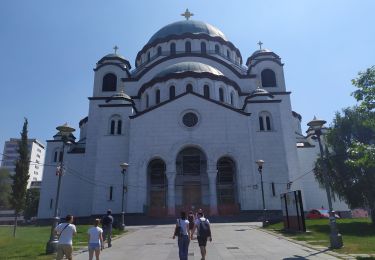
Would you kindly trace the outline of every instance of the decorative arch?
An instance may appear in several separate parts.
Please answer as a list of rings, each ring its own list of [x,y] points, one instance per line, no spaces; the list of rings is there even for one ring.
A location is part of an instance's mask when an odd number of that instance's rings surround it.
[[[224,102],[224,90],[221,86],[219,89],[219,100],[222,102]]]
[[[207,53],[207,49],[206,44],[205,42],[201,42],[201,53]]]
[[[160,89],[157,89],[155,93],[155,103],[158,104],[160,103]]]
[[[176,95],[175,90],[175,86],[173,85],[169,87],[169,99],[171,99],[175,98]]]
[[[262,88],[263,87],[276,87],[276,76],[274,71],[270,69],[264,69],[261,73]]]
[[[259,113],[259,130],[262,131],[269,131],[273,130],[273,126],[272,117],[270,113],[266,111],[263,111]]]
[[[170,45],[170,53],[171,55],[175,55],[176,53],[176,45],[173,41]]]
[[[217,196],[218,209],[220,214],[231,214],[239,211],[238,201],[237,194],[236,166],[234,161],[229,156],[225,156],[220,158],[217,162],[217,171],[218,171],[216,180]]]
[[[191,46],[191,42],[190,41],[186,41],[185,44],[185,52],[187,53],[191,53],[191,49],[192,51]]]
[[[176,168],[175,191],[176,207],[179,209],[191,210],[193,208],[209,209],[209,191],[207,169],[207,158],[204,152],[196,146],[188,145],[179,151],[176,158]]]
[[[102,83],[102,91],[116,91],[117,87],[117,76],[115,74],[111,73],[107,73],[103,78]]]
[[[204,87],[204,97],[208,99],[210,98],[210,89],[209,85],[205,84]]]
[[[190,83],[186,85],[186,92],[193,92],[193,88],[192,83],[191,85]]]
[[[147,200],[148,204],[148,215],[155,216],[166,215],[167,205],[167,196],[168,184],[166,176],[166,166],[165,162],[161,159],[157,158],[152,160],[148,163],[147,170],[147,176],[148,196]]]

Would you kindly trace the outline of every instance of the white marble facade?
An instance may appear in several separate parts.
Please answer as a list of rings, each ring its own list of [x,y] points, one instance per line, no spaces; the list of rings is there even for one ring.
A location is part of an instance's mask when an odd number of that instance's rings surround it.
[[[115,213],[121,212],[122,181],[120,163],[127,162],[129,166],[126,175],[125,212],[155,215],[172,215],[181,208],[205,207],[211,214],[224,214],[248,210],[262,210],[262,204],[259,173],[255,161],[261,159],[265,161],[263,169],[264,189],[267,209],[281,209],[279,194],[286,191],[288,183],[298,178],[315,161],[316,151],[310,156],[301,156],[295,143],[308,140],[301,135],[300,115],[292,111],[289,92],[285,85],[283,65],[279,56],[270,50],[261,48],[253,53],[244,64],[240,51],[225,36],[219,29],[206,23],[188,19],[170,24],[156,32],[138,54],[135,62],[136,68],[132,69],[128,60],[116,52],[105,56],[99,60],[94,71],[93,95],[89,99],[89,115],[79,123],[79,134],[64,157],[66,171],[62,179],[59,207],[59,215],[70,213],[80,217],[101,214],[109,208]],[[38,218],[50,218],[53,214],[57,183],[54,167],[45,167]],[[57,164],[62,144],[59,134],[47,141],[46,164]],[[291,189],[303,189],[325,195],[315,182],[313,191],[303,182],[299,181],[292,184]]]

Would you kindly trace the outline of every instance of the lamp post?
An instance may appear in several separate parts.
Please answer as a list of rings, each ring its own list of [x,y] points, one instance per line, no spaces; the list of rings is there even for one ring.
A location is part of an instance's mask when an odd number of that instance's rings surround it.
[[[58,180],[56,196],[55,202],[54,213],[51,229],[50,238],[46,246],[46,253],[48,254],[55,253],[57,250],[58,239],[55,235],[54,231],[57,225],[59,220],[58,213],[59,193],[60,193],[61,178],[64,170],[64,158],[65,146],[68,145],[68,139],[71,134],[76,130],[65,123],[64,125],[56,127],[56,128],[61,136],[62,142],[62,153],[60,165],[56,172],[58,176]]]
[[[342,236],[339,233],[336,221],[335,214],[333,210],[328,175],[327,163],[324,157],[324,152],[321,141],[321,138],[323,126],[326,122],[325,120],[320,120],[315,118],[307,124],[310,128],[309,127],[308,133],[313,134],[318,141],[320,152],[320,157],[322,161],[323,165],[323,178],[325,186],[327,197],[329,209],[330,233],[330,247],[335,249],[340,248],[343,246]]]
[[[128,164],[126,163],[121,163],[120,166],[122,170],[121,169],[122,177],[122,194],[121,211],[121,219],[122,223],[121,226],[121,230],[125,231],[125,227],[124,214],[125,216],[124,207],[124,196],[126,188],[125,185],[125,174],[128,167]]]
[[[258,166],[258,171],[260,175],[261,179],[261,190],[262,194],[263,212],[263,219],[262,224],[263,222],[263,227],[267,226],[268,224],[266,212],[265,200],[264,196],[263,179],[263,175],[262,177],[263,170],[262,172],[264,161],[262,160],[257,160],[256,163]]]

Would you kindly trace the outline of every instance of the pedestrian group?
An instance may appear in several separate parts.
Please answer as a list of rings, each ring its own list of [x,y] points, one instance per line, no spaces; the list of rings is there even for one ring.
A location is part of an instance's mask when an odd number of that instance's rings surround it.
[[[205,260],[206,254],[206,250],[207,240],[212,241],[212,236],[211,232],[210,223],[208,219],[204,217],[203,210],[199,209],[195,217],[192,211],[190,211],[187,217],[186,212],[182,211],[180,217],[177,221],[173,235],[173,239],[178,238],[179,256],[180,260],[188,260],[188,249],[190,241],[194,239],[193,235],[197,229],[197,236],[198,244],[200,248],[201,256],[201,260]]]

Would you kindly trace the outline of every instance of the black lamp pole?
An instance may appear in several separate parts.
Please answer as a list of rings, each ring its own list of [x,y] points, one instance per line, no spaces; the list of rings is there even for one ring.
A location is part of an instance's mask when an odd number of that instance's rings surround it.
[[[320,157],[323,164],[323,178],[325,185],[329,209],[330,233],[330,247],[336,249],[341,248],[343,245],[342,237],[338,230],[335,214],[332,204],[331,197],[328,175],[327,161],[324,157],[324,152],[323,147],[321,141],[322,130],[323,126],[326,122],[325,120],[320,120],[315,118],[307,124],[311,128],[307,131],[316,136],[318,141],[320,152]]]
[[[258,166],[258,171],[260,175],[261,179],[261,190],[262,194],[263,212],[263,223],[262,221],[263,226],[266,226],[268,224],[267,217],[267,212],[265,204],[264,192],[263,181],[263,170],[262,172],[264,161],[262,160],[257,160],[256,162]]]
[[[126,171],[128,167],[128,164],[126,163],[121,163],[120,166],[122,170],[121,172],[122,174],[122,195],[121,212],[121,230],[125,231],[125,223],[124,214],[125,216],[124,207],[124,197],[126,189],[125,182],[125,177]]]
[[[57,249],[58,239],[55,235],[55,229],[58,224],[59,219],[58,214],[59,195],[60,193],[61,179],[63,174],[64,168],[64,159],[65,147],[67,143],[68,145],[68,138],[75,130],[74,128],[70,127],[69,127],[66,122],[65,124],[56,128],[61,136],[62,142],[63,143],[62,148],[62,154],[59,169],[57,169],[58,179],[57,189],[55,203],[54,211],[54,215],[51,228],[50,237],[49,241],[47,242],[46,249],[46,253],[49,254],[57,252]]]

